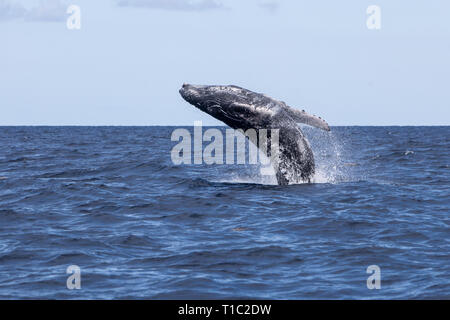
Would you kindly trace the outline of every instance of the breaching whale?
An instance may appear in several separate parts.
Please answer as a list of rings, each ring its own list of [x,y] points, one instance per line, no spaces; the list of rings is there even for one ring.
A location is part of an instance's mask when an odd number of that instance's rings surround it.
[[[328,124],[321,118],[293,108],[280,101],[276,100],[265,95],[232,85],[225,86],[221,85],[196,85],[184,84],[179,91],[182,97],[188,102],[204,112],[223,122],[232,128],[245,130],[252,129],[258,131],[262,129],[273,130],[278,128],[279,140],[279,153],[276,161],[272,161],[272,165],[275,171],[278,184],[283,185],[305,182],[310,182],[315,172],[314,156],[309,143],[297,123],[301,123],[325,130],[330,131]],[[257,142],[253,141],[258,146]]]

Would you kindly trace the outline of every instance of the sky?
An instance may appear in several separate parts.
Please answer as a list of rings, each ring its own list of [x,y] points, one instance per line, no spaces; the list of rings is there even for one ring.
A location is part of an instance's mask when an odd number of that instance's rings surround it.
[[[94,0],[0,0],[0,125],[191,125],[200,119],[204,125],[219,125],[218,121],[196,109],[181,98],[178,91],[183,83],[202,84],[235,84],[265,94],[322,117],[332,125],[450,125],[450,0],[411,1],[403,0],[314,0]],[[69,30],[66,22],[70,15],[66,11],[70,4],[80,7],[81,29]],[[371,14],[366,11],[371,4],[380,8],[380,29],[369,29],[366,23]]]

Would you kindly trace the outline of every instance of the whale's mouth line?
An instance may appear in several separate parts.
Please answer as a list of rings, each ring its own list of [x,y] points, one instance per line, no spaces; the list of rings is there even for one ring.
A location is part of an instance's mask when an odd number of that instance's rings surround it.
[[[236,122],[238,122],[242,120],[242,119],[234,117],[223,111],[222,108],[218,107],[215,109],[218,109],[221,115],[229,120]]]
[[[201,110],[205,111],[212,116],[217,119],[217,118],[213,113],[215,112],[221,115],[222,117],[234,122],[239,122],[243,120],[239,117],[235,117],[224,111],[218,102],[213,101],[209,100],[207,102],[211,105],[203,109],[198,101],[201,97],[201,94],[196,90],[190,87],[192,86],[184,84],[182,88],[179,91],[180,95],[188,102]],[[223,121],[220,118],[219,120]]]

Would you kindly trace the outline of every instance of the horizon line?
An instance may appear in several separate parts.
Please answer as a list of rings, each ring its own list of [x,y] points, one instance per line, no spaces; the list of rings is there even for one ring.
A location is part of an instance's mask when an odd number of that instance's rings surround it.
[[[123,124],[101,124],[97,125],[87,124],[17,124],[19,125],[13,124],[14,125],[6,124],[0,124],[0,127],[188,127],[195,126],[192,124],[178,124],[174,125],[156,124],[150,124],[146,125],[138,124],[135,125],[131,124],[121,125]],[[373,125],[350,124],[346,125],[330,125],[330,127],[445,127],[450,126],[450,124],[403,124]],[[228,127],[230,126],[224,125],[202,125],[202,127]]]

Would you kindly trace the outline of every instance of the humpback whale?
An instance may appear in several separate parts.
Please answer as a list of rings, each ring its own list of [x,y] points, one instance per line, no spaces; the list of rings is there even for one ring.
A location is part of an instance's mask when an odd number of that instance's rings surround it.
[[[279,154],[275,161],[271,163],[275,171],[278,184],[283,185],[305,182],[310,182],[315,172],[314,156],[309,143],[297,123],[303,123],[323,130],[330,131],[328,124],[321,118],[307,113],[303,110],[299,110],[288,106],[285,102],[276,100],[263,94],[254,92],[234,85],[198,85],[184,84],[179,91],[184,100],[226,124],[232,128],[246,130],[253,129],[258,132],[262,129],[273,130],[278,128],[279,140]],[[251,141],[259,147],[256,141]]]

